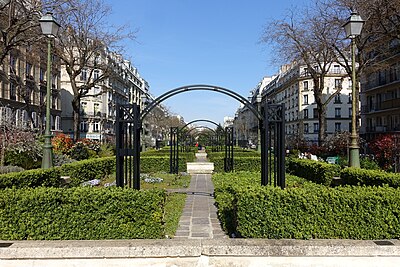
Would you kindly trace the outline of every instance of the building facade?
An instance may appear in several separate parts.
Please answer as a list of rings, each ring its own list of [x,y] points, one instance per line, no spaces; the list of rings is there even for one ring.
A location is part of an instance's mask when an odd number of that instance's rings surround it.
[[[60,88],[60,60],[55,56],[52,58],[51,81],[47,81],[47,42],[16,48],[6,57],[1,66],[0,93],[0,118],[3,124],[7,123],[20,127],[33,129],[40,133],[44,131],[45,126],[47,83],[51,82],[51,130],[53,133],[61,131],[61,111]]]
[[[144,104],[149,95],[149,88],[148,84],[140,75],[137,69],[132,65],[130,61],[124,60],[121,55],[109,52],[103,55],[102,60],[106,60],[112,67],[112,74],[91,88],[86,96],[82,98],[80,103],[81,107],[80,138],[86,138],[101,141],[113,141],[115,137],[116,108],[118,104],[137,103],[140,107],[142,111]],[[62,115],[62,122],[64,133],[73,135],[73,117],[72,100],[73,94],[71,85],[67,72],[62,68]],[[90,75],[88,75],[89,70],[83,70],[79,78],[82,84],[86,82]],[[96,79],[101,74],[101,70],[94,70],[92,79]]]
[[[313,80],[305,65],[294,63],[288,65],[282,66],[279,73],[273,81],[264,88],[263,93],[263,98],[267,98],[269,102],[285,105],[285,132],[287,137],[290,140],[302,139],[309,144],[318,143],[318,134],[319,128],[318,113],[313,90]],[[352,99],[351,90],[351,79],[340,64],[332,63],[325,77],[324,82],[323,98],[326,102],[330,96],[338,92],[334,98],[326,104],[326,134],[329,136],[339,132],[350,131],[351,127],[351,103]]]
[[[361,80],[360,96],[361,100],[361,116],[362,122],[360,132],[363,137],[368,141],[383,133],[400,134],[400,41],[397,39],[388,42],[390,50],[390,55],[386,56],[382,60],[379,68],[367,69]]]

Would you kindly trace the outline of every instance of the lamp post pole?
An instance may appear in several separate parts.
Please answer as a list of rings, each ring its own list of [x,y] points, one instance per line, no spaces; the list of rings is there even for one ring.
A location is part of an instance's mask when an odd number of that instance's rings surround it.
[[[258,121],[257,134],[257,151],[261,153],[261,128],[260,128],[261,126],[259,122]],[[258,111],[261,115],[261,99],[262,101],[261,95],[258,95],[257,98],[257,105]]]
[[[50,129],[51,125],[50,113],[51,107],[51,67],[52,63],[51,58],[51,38],[48,38],[47,61],[47,79],[46,102],[46,119],[44,139],[43,152],[42,167],[43,169],[47,169],[53,167],[53,154],[51,140],[52,137]]]
[[[349,148],[349,166],[352,167],[360,168],[359,147],[358,143],[357,122],[357,104],[356,102],[358,98],[356,94],[356,82],[355,59],[355,50],[356,46],[354,37],[352,37],[351,40],[352,67],[352,116],[351,121],[352,125],[351,130],[351,136],[350,138],[351,140]]]
[[[352,108],[351,127],[351,131],[349,151],[349,166],[351,167],[360,168],[359,147],[358,141],[357,122],[357,104],[358,98],[356,92],[356,67],[355,61],[356,45],[355,38],[360,35],[364,22],[357,12],[353,11],[347,22],[343,25],[345,29],[347,37],[351,39],[351,49],[352,71],[351,75],[352,83]]]
[[[60,26],[54,19],[51,13],[47,13],[39,20],[42,31],[44,35],[48,36],[47,61],[47,79],[46,102],[46,119],[43,151],[42,168],[47,169],[53,167],[53,154],[51,140],[51,93],[51,88],[52,84],[51,73],[52,64],[51,53],[51,47],[52,35],[54,38],[57,34]]]

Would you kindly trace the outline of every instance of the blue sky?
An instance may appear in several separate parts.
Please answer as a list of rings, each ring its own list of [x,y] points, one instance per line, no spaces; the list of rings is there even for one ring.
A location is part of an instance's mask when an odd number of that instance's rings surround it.
[[[265,24],[271,19],[283,17],[288,8],[300,5],[311,0],[283,0],[279,1],[257,0],[242,1],[236,0],[191,0],[106,0],[112,7],[113,12],[111,19],[114,24],[129,24],[133,29],[138,29],[136,41],[126,42],[126,54],[150,85],[151,93],[156,97],[168,91],[181,86],[197,84],[208,84],[224,87],[234,91],[245,97],[249,96],[249,91],[254,88],[263,77],[273,75],[277,70],[279,66],[272,66],[270,61],[272,53],[265,44],[259,42]],[[240,103],[223,94],[206,91],[178,94],[163,102],[172,112],[183,116],[187,122],[197,119],[209,119],[218,123],[223,121],[223,116],[233,116]]]

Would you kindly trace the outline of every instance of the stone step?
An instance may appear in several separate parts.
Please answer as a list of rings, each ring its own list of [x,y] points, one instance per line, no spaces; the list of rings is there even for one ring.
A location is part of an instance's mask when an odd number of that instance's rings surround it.
[[[214,163],[210,162],[188,162],[187,165],[187,173],[190,174],[209,174],[213,173],[214,167]]]

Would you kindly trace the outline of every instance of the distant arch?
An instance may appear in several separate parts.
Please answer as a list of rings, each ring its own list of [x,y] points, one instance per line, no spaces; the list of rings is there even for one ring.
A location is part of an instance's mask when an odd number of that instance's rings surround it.
[[[239,94],[231,90],[221,87],[209,85],[189,85],[173,89],[163,94],[155,99],[151,102],[147,106],[141,113],[140,117],[141,121],[148,115],[148,113],[160,103],[173,96],[178,94],[190,91],[212,91],[221,93],[229,96],[235,99],[247,107],[257,118],[257,119],[262,120],[262,114],[258,111],[256,107],[245,98]]]

